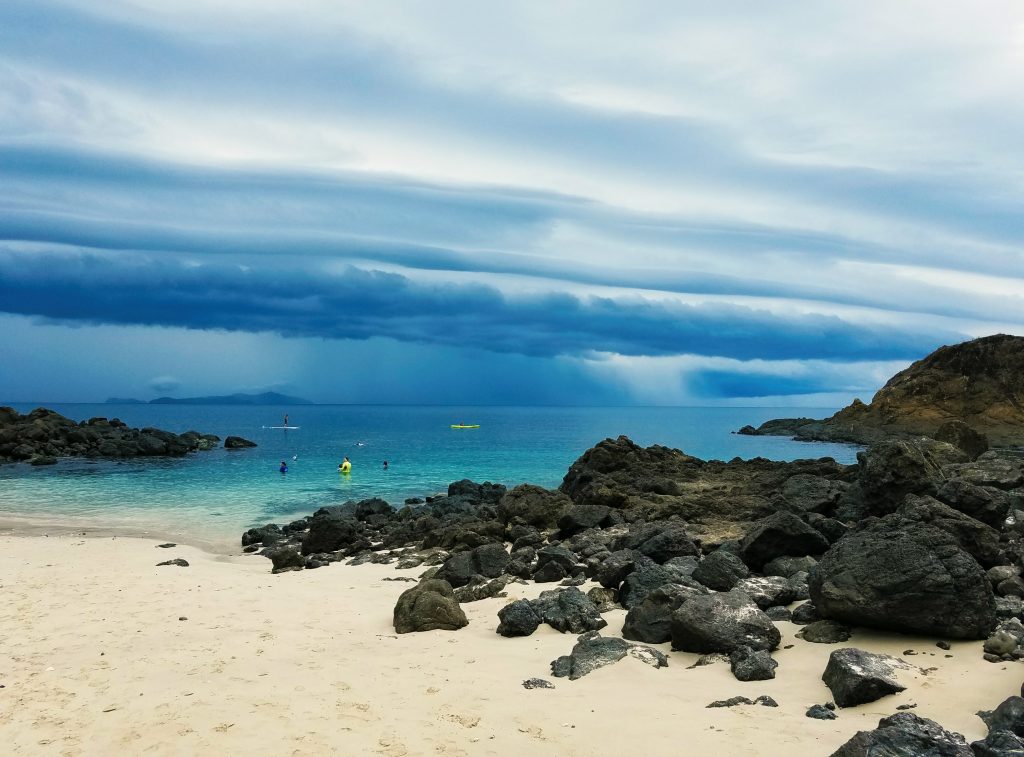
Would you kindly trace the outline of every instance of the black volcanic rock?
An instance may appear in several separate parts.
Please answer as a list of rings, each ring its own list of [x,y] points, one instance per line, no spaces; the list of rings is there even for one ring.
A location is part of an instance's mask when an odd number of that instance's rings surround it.
[[[828,551],[810,573],[809,584],[811,600],[821,615],[857,626],[864,626],[950,638],[984,639],[995,624],[995,601],[991,586],[982,567],[960,547],[954,537],[935,526],[902,518],[895,514],[867,522],[860,530],[847,534]]]
[[[872,445],[865,451],[858,453],[858,482],[869,513],[879,515],[890,513],[900,505],[908,494],[923,495],[934,495],[945,478],[941,468],[945,464],[967,461],[967,456],[951,445],[926,439],[910,440],[893,439],[882,441]]]
[[[1024,698],[1017,696],[1011,696],[1002,702],[995,710],[978,712],[978,716],[986,723],[990,732],[1007,731],[1024,738]]]
[[[825,537],[794,514],[781,511],[755,522],[740,545],[741,556],[746,564],[755,570],[760,570],[766,563],[783,556],[794,556],[817,555],[827,551],[829,544]]]
[[[78,423],[51,410],[39,408],[23,416],[8,406],[0,409],[0,463],[25,461],[35,465],[49,465],[64,457],[111,458],[129,458],[158,456],[179,457],[192,452],[212,449],[218,437],[191,431],[181,435],[149,427],[140,429],[130,428],[120,420],[97,417]]]
[[[907,668],[906,664],[899,660],[885,655],[873,654],[854,648],[843,648],[832,652],[822,678],[830,690],[837,705],[844,708],[874,701],[884,696],[902,691],[906,688],[895,678],[895,667]]]
[[[536,630],[542,621],[541,617],[534,608],[533,604],[529,600],[519,599],[504,606],[497,612],[500,622],[496,630],[498,634],[506,637],[529,636]]]
[[[556,630],[563,633],[568,632],[579,634],[589,631],[595,631],[605,627],[607,623],[589,597],[581,592],[575,587],[542,592],[540,596],[531,602],[532,607],[542,620]]]
[[[723,549],[718,549],[705,557],[693,572],[692,577],[705,586],[716,591],[730,591],[738,581],[751,575],[749,569],[740,557],[733,553]]]
[[[253,448],[257,446],[256,443],[239,436],[228,436],[224,442],[224,449],[236,449]]]
[[[529,484],[522,484],[505,493],[498,504],[498,518],[508,525],[523,524],[545,529],[554,527],[558,523],[559,519],[573,504],[563,492],[553,491]]]
[[[671,625],[673,649],[700,653],[723,652],[729,653],[742,646],[770,651],[777,647],[781,639],[781,634],[772,622],[749,597],[737,591],[692,597],[672,614]]]
[[[393,623],[396,632],[400,634],[433,630],[457,630],[469,624],[468,620],[455,598],[452,586],[443,580],[430,579],[400,594],[394,610]]]
[[[704,461],[675,449],[657,445],[642,448],[623,435],[615,439],[605,439],[583,454],[569,469],[560,488],[575,504],[636,513],[646,521],[665,520],[674,516],[691,523],[714,525],[748,522],[770,515],[779,508],[780,493],[789,479],[797,475],[848,482],[852,480],[854,469],[827,458],[786,463],[757,458],[752,460]]]
[[[302,541],[302,554],[307,555],[356,548],[367,548],[370,544],[364,533],[366,528],[362,523],[337,511],[333,511],[322,508],[314,514],[309,523],[309,529]]]
[[[907,712],[902,712],[881,719],[877,728],[871,731],[860,731],[833,753],[830,757],[927,757],[976,757],[961,734],[948,731],[932,720]]]
[[[473,576],[479,575],[488,578],[495,578],[503,574],[510,558],[503,545],[494,543],[482,545],[468,552],[461,552],[452,556],[444,563],[436,574],[436,578],[446,580],[455,588],[468,584]]]
[[[672,640],[671,628],[673,612],[689,599],[703,592],[688,586],[666,584],[650,592],[639,605],[634,606],[627,614],[622,630],[622,636],[627,639],[648,643],[664,643]]]

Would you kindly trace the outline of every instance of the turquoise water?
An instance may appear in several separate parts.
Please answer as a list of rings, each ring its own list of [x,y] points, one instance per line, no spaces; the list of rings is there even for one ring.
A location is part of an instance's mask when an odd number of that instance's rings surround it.
[[[286,522],[324,505],[379,495],[392,503],[445,490],[449,482],[464,478],[515,485],[524,481],[557,488],[571,462],[603,438],[625,434],[642,445],[663,444],[706,459],[761,456],[778,460],[831,456],[842,462],[854,462],[857,447],[845,445],[797,442],[777,437],[747,437],[729,433],[745,424],[756,425],[769,418],[805,415],[821,418],[834,410],[799,408],[644,408],[329,406],[276,407],[57,404],[50,407],[78,421],[95,416],[117,417],[134,427],[153,426],[181,433],[187,430],[247,437],[259,445],[255,450],[198,452],[185,458],[126,461],[63,461],[52,467],[0,466],[0,518],[147,530],[215,544],[234,542],[245,528],[269,521]],[[336,468],[346,454],[354,465],[350,476],[341,476]],[[287,411],[296,430],[272,429]],[[480,423],[480,429],[452,430],[451,423]],[[277,472],[281,460],[288,461],[288,474]],[[22,413],[34,408],[30,405],[14,405]]]

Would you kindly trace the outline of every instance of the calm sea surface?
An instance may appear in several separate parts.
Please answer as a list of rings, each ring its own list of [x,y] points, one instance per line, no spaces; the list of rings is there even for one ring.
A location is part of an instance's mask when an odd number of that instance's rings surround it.
[[[0,520],[121,528],[172,535],[221,547],[237,540],[244,528],[270,521],[284,522],[330,504],[377,495],[393,503],[445,490],[449,482],[464,478],[514,485],[525,482],[556,488],[572,462],[601,439],[625,434],[641,445],[662,444],[705,459],[766,457],[777,460],[831,456],[841,462],[854,462],[856,446],[795,442],[785,438],[741,436],[729,433],[747,423],[755,425],[773,417],[824,417],[834,408],[643,408],[331,406],[276,407],[58,404],[52,408],[78,421],[95,416],[119,418],[134,427],[154,426],[179,433],[188,430],[246,437],[260,445],[252,450],[199,452],[182,459],[131,461],[62,461],[53,467],[0,466]],[[352,475],[342,476],[336,470],[344,455],[352,460]],[[286,411],[297,430],[274,429]],[[480,429],[452,430],[452,423],[480,424]],[[288,474],[279,474],[280,461],[288,461]],[[21,412],[31,411],[32,405],[14,405]]]

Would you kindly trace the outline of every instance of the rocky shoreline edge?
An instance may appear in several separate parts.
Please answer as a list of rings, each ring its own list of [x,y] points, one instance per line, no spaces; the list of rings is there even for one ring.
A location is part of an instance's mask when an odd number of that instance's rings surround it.
[[[557,491],[526,484],[513,488],[465,480],[451,484],[446,494],[396,507],[376,498],[324,508],[286,525],[270,524],[243,533],[243,548],[270,558],[275,573],[370,562],[425,569],[394,606],[395,632],[456,631],[469,623],[460,605],[502,595],[511,581],[553,584],[536,599],[511,601],[498,611],[494,631],[503,637],[529,636],[542,624],[579,636],[572,652],[551,662],[552,675],[572,680],[631,655],[657,668],[670,664],[672,656],[651,645],[671,644],[671,649],[701,654],[699,664],[727,663],[738,682],[774,679],[780,634],[774,623],[784,619],[803,626],[800,643],[842,644],[860,627],[932,636],[941,650],[949,639],[976,639],[986,661],[1003,664],[1024,658],[1024,460],[1002,450],[979,451],[976,434],[961,433],[959,445],[926,437],[884,440],[859,453],[857,465],[843,466],[828,458],[785,463],[762,460],[704,461],[661,446],[642,448],[625,437],[604,440],[574,462]],[[836,755],[901,754],[999,755],[1024,753],[1024,698],[1013,696],[981,715],[990,728],[986,739],[973,743],[912,712],[898,712],[881,720],[876,730],[859,732]],[[834,699],[809,708],[808,718],[841,718],[841,711],[905,689],[906,670],[925,672],[902,658],[844,646],[833,651],[822,677]],[[601,613],[625,607],[626,620],[617,635],[601,635],[608,625]],[[737,697],[707,706],[772,705],[772,700]],[[550,684],[539,678],[523,683],[531,688]]]
[[[0,407],[0,464],[24,462],[36,466],[57,464],[59,457],[122,459],[144,457],[180,457],[198,451],[208,451],[217,447],[221,440],[219,436],[192,431],[179,434],[151,427],[132,428],[117,418],[96,417],[77,422],[49,409],[40,407],[24,415],[9,407]],[[225,449],[243,449],[257,446],[254,442],[235,436],[228,436],[223,443]]]
[[[938,438],[945,423],[958,422],[983,435],[995,446],[1024,448],[1024,337],[998,334],[940,348],[894,375],[867,404],[857,399],[827,419],[787,418],[769,420],[758,427],[744,426],[736,434],[788,436],[797,440],[867,444],[898,437],[907,438],[923,435]]]

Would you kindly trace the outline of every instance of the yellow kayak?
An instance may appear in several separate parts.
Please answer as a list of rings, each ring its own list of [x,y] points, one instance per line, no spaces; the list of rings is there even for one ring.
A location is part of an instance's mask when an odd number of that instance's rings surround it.
[[[452,424],[451,427],[453,429],[473,429],[480,428],[480,424]]]

